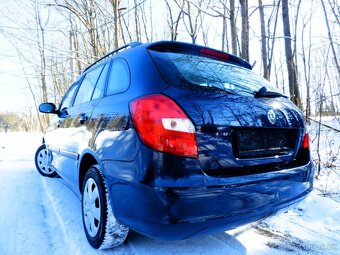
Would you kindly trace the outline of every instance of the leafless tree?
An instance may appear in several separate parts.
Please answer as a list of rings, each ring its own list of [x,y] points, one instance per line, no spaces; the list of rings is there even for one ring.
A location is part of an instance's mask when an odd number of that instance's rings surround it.
[[[264,6],[263,5],[262,0],[258,0],[259,12],[261,28],[261,51],[263,70],[263,74],[264,78],[270,80],[270,76],[273,57],[274,48],[277,23],[279,8],[280,4],[280,0],[277,1],[277,3],[273,2],[273,4],[269,6],[271,8],[271,12],[266,25],[265,18]],[[274,24],[271,30],[271,23],[274,18]]]
[[[141,41],[141,32],[140,23],[140,19],[138,11],[138,7],[137,6],[139,5],[138,0],[134,0],[134,7],[135,5],[134,11],[135,27],[135,31],[136,39],[137,41]]]
[[[289,84],[290,98],[299,108],[302,108],[300,93],[298,84],[297,80],[296,67],[294,60],[294,56],[291,45],[291,39],[292,41],[290,29],[289,13],[288,0],[282,0],[282,10],[283,26],[285,46],[286,63],[288,72]]]
[[[237,32],[236,24],[235,11],[235,0],[230,0],[230,22],[231,36],[232,54],[237,55],[237,37],[238,39]]]
[[[301,40],[302,51],[301,54],[303,65],[304,73],[304,77],[306,88],[306,101],[305,118],[308,123],[310,123],[311,109],[311,77],[311,54],[312,50],[311,39],[311,21],[313,13],[312,8],[311,8],[308,15],[304,16],[302,21]],[[305,38],[309,38],[309,45],[307,49],[306,48],[305,42]],[[308,36],[305,36],[305,30],[308,24],[309,27]]]
[[[184,11],[183,12],[185,1],[175,1],[176,5],[177,6],[179,10],[178,13],[174,14],[174,8],[170,5],[169,0],[165,0],[165,1],[167,8],[168,16],[167,23],[169,27],[170,31],[171,39],[172,41],[176,41],[177,40],[178,32],[178,27],[181,19],[182,19]]]
[[[268,24],[267,29],[268,30],[267,32],[268,38],[267,43],[268,51],[267,49],[268,55],[268,63],[267,67],[268,73],[268,79],[270,79],[271,73],[271,68],[274,55],[274,49],[276,38],[277,24],[279,13],[279,11],[281,0],[278,0],[275,5],[275,1],[274,0],[273,8],[271,14],[268,19],[267,24]],[[270,25],[273,19],[274,19],[274,22],[272,30]]]
[[[91,46],[93,58],[98,57],[101,53],[101,52],[98,46],[98,32],[96,18],[96,5],[94,0],[55,0],[55,6],[60,9],[66,9],[75,15],[80,22],[84,25],[87,30],[89,34],[90,40],[89,42]]]
[[[248,0],[240,0],[241,10],[242,27],[241,32],[241,57],[246,60],[249,61],[249,25],[248,6]]]
[[[269,79],[269,72],[267,66],[268,66],[267,59],[268,59],[267,48],[266,31],[264,14],[264,10],[262,2],[262,0],[258,0],[259,10],[260,17],[261,31],[261,52],[263,68],[264,73],[263,74],[264,78]]]
[[[119,31],[120,27],[119,20],[119,16],[120,0],[110,0],[111,6],[112,4],[113,11],[114,29],[114,47],[117,48],[118,48],[119,44]]]
[[[338,62],[337,55],[334,44],[330,27],[329,22],[327,11],[324,2],[324,0],[321,0],[322,5],[324,13],[326,26],[327,26],[328,34],[328,36],[331,48],[333,55],[333,59],[335,63],[336,68],[338,73],[338,77],[340,78],[340,67]],[[337,20],[338,22],[338,18],[336,14]],[[338,27],[339,30],[340,26],[340,24]]]
[[[199,18],[201,14],[201,9],[203,4],[203,0],[198,0],[197,4],[198,8],[195,8],[195,7],[190,1],[186,0],[185,1],[185,7],[184,12],[186,19],[185,19],[184,20],[184,24],[187,31],[191,39],[192,43],[196,43],[197,36],[199,31],[201,28],[202,24],[202,20],[199,19]],[[192,9],[196,9],[196,12]],[[187,22],[185,22],[185,20],[187,20]]]

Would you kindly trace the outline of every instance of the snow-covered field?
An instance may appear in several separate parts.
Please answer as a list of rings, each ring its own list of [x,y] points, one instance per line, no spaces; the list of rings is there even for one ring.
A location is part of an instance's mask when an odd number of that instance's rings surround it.
[[[81,204],[78,198],[64,183],[60,178],[50,179],[41,177],[35,169],[33,158],[36,149],[41,143],[41,134],[10,133],[0,133],[0,254],[64,254],[192,254],[303,254],[340,254],[340,211],[339,190],[340,156],[336,154],[340,146],[340,138],[339,133],[322,128],[322,137],[320,144],[322,151],[323,166],[320,178],[315,181],[315,190],[304,201],[265,220],[238,228],[234,230],[203,237],[181,241],[156,241],[133,232],[129,236],[127,241],[121,247],[106,251],[98,251],[91,248],[87,241],[83,230],[81,216]],[[313,152],[316,148],[316,128],[314,124],[310,129]],[[324,196],[327,192],[331,192],[332,198]],[[338,125],[332,120],[326,120],[333,125]],[[330,160],[331,167],[325,163]]]

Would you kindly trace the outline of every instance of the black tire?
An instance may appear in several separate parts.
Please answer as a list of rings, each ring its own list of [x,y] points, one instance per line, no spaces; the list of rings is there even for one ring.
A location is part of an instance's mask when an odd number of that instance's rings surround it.
[[[116,218],[114,217],[110,203],[106,186],[104,179],[98,165],[90,167],[85,176],[82,186],[82,215],[84,230],[88,241],[93,248],[98,249],[109,249],[118,246],[124,242],[128,234],[129,229],[125,226],[117,222]]]
[[[35,154],[35,164],[36,168],[41,175],[43,176],[53,178],[51,177],[56,177],[58,176],[57,172],[56,172],[51,168],[50,164],[52,160],[52,156],[51,152],[47,149],[45,144],[42,144],[37,150]]]

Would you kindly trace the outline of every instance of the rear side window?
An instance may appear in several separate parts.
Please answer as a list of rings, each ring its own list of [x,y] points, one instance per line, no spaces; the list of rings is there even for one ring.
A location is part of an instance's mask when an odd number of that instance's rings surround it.
[[[112,63],[110,74],[108,82],[107,95],[109,95],[119,93],[125,91],[129,87],[130,83],[130,73],[128,65],[126,61],[122,59],[115,59]]]
[[[91,98],[98,79],[101,72],[103,68],[103,66],[101,66],[87,73],[81,84],[76,97],[75,100],[74,105],[78,105],[82,103],[90,101]]]
[[[268,81],[249,70],[240,66],[223,61],[199,55],[195,55],[190,53],[176,52],[162,52],[151,50],[149,51],[162,77],[169,85],[182,88],[199,88],[203,89],[208,87],[243,93],[250,93],[252,94],[264,86],[273,91],[278,91]]]

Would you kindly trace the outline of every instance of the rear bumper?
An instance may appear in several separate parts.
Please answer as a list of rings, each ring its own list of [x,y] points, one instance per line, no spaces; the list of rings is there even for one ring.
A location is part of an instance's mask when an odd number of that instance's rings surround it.
[[[109,185],[111,202],[114,213],[119,221],[138,232],[157,239],[183,239],[199,235],[228,230],[260,219],[276,212],[281,209],[301,200],[313,189],[313,165],[309,163],[304,166],[276,172],[229,178],[218,178],[205,176],[205,186],[199,187],[156,187],[134,182],[112,180]]]

